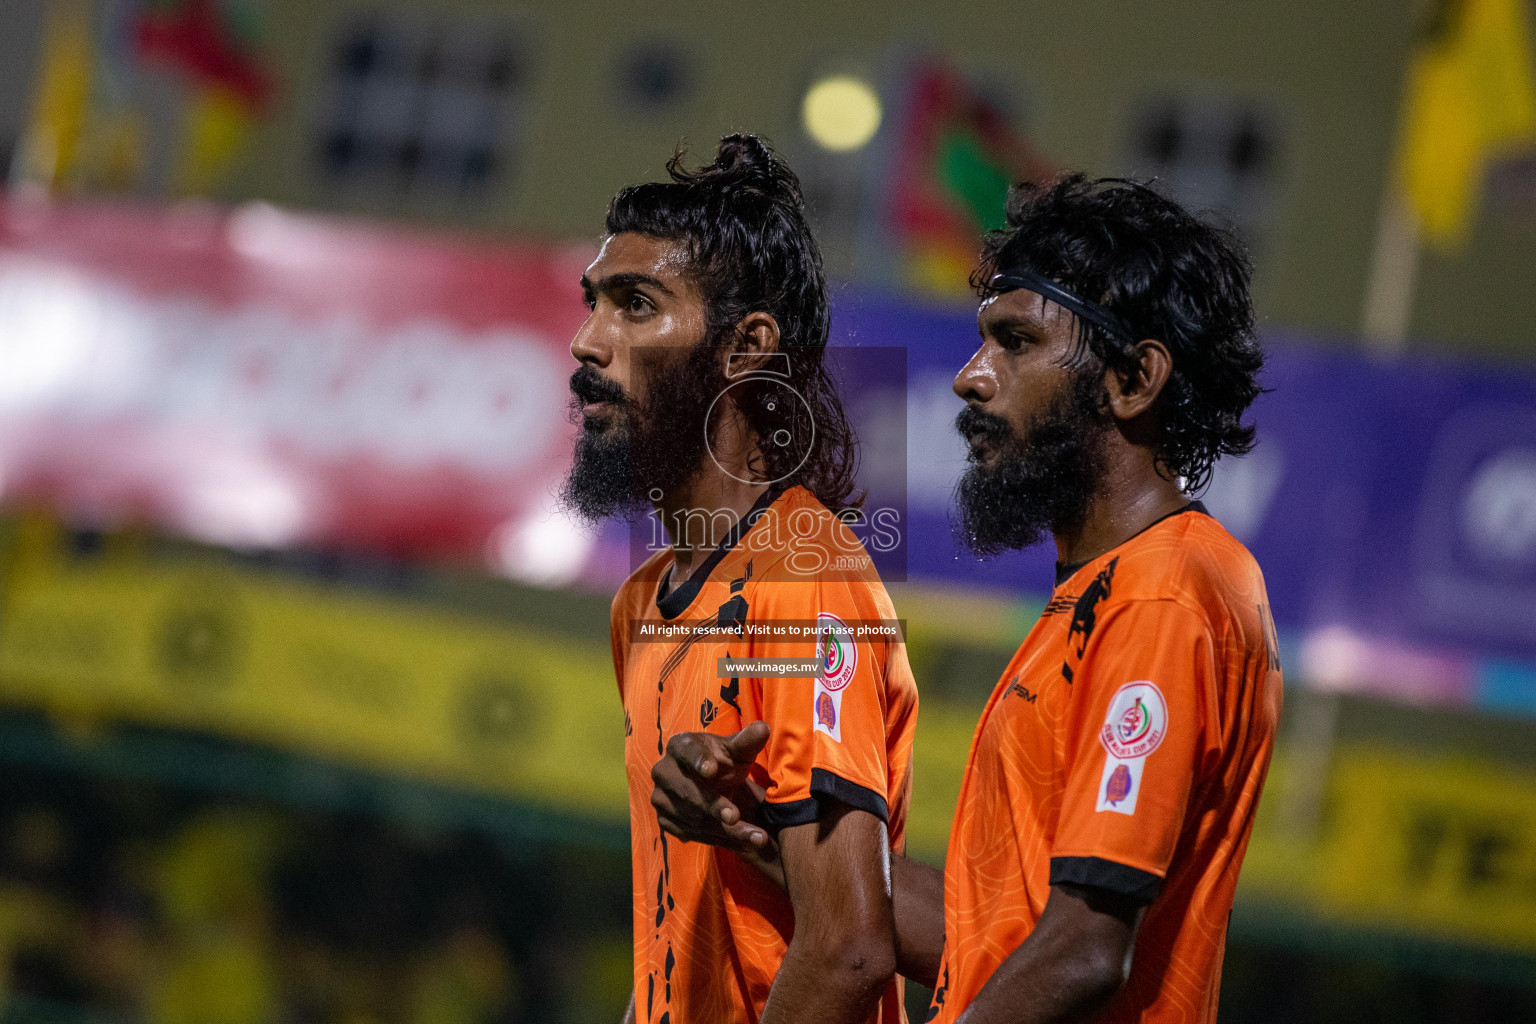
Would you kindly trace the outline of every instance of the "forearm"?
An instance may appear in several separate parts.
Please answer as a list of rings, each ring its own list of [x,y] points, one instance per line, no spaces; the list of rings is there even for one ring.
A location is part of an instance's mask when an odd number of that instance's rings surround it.
[[[1002,961],[957,1024],[1071,1024],[1089,1019],[1105,1006],[1127,981],[1142,908],[1121,898],[1074,887],[1056,886],[1044,912],[1027,939]]]
[[[764,1008],[760,1024],[864,1024],[872,1014],[882,992],[894,973],[894,958],[888,942],[854,939],[834,947],[820,943],[815,947],[792,940],[779,969]]]
[[[936,982],[943,950],[943,873],[939,868],[901,856],[892,856],[892,891],[896,946],[897,971],[904,976],[931,988]]]
[[[1073,966],[1056,963],[1041,971],[1040,958],[1027,949],[1027,943],[1017,949],[999,966],[972,1004],[959,1019],[959,1024],[1071,1024],[1089,1019],[1113,996],[1118,987],[1101,965],[1080,964]]]
[[[901,856],[893,856],[891,860],[896,972],[931,988],[936,982],[943,951],[943,872],[933,866]],[[785,884],[782,862],[774,853],[744,852],[742,858],[782,888]]]
[[[884,821],[870,813],[836,803],[815,822],[782,829],[779,834],[779,854],[794,914],[794,932],[764,1007],[761,1024],[865,1024],[895,971],[888,838]]]
[[[633,991],[626,1010],[621,1019],[620,1024],[636,1024],[636,1020],[635,999]]]

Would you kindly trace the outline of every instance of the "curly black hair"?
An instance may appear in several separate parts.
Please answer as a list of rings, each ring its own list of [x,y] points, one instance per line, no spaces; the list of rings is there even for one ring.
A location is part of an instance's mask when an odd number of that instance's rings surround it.
[[[1117,314],[1139,338],[1161,339],[1172,356],[1172,373],[1158,400],[1156,456],[1160,471],[1183,480],[1186,491],[1197,493],[1209,483],[1214,462],[1223,454],[1246,455],[1255,446],[1254,426],[1242,422],[1243,414],[1262,391],[1256,379],[1264,361],[1250,295],[1251,263],[1244,245],[1233,229],[1198,218],[1145,183],[1121,178],[1090,179],[1076,173],[1045,184],[1024,183],[1009,191],[1005,228],[988,233],[971,285],[983,300],[994,292],[989,283],[995,274],[1011,269],[1030,270]],[[1084,348],[1103,365],[1124,373],[1134,369],[1136,356],[1124,340],[1079,319],[1078,359]]]
[[[741,319],[756,311],[768,312],[779,325],[781,350],[789,355],[790,385],[807,403],[743,401],[742,411],[759,437],[768,437],[784,426],[796,437],[814,436],[814,445],[797,470],[796,465],[804,451],[763,445],[760,465],[755,467],[764,479],[804,486],[836,512],[860,504],[853,495],[857,465],[857,445],[840,396],[823,360],[830,329],[829,298],[820,249],[809,227],[799,179],[784,161],[756,135],[737,133],[721,138],[714,162],[691,172],[683,167],[685,152],[681,146],[666,165],[670,180],[629,186],[613,196],[605,226],[609,234],[628,232],[687,243],[690,277],[700,289],[705,304],[706,340],[717,345],[734,344]]]

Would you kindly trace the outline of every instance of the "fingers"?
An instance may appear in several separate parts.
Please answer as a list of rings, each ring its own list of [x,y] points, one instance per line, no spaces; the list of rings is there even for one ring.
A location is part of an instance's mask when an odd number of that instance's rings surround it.
[[[722,795],[717,795],[709,804],[707,811],[712,819],[719,821],[722,825],[729,826],[736,824],[741,818],[740,811],[730,799]]]
[[[706,801],[696,784],[666,758],[653,766],[652,775],[654,785],[651,801],[659,816],[665,815],[684,825],[700,817],[695,810],[705,807]]]
[[[772,844],[772,838],[760,827],[743,822],[732,825],[716,823],[714,828],[727,842],[723,844],[739,850],[749,849],[760,852]]]
[[[776,846],[770,836],[760,828],[744,824],[728,827],[714,823],[712,827],[700,827],[681,820],[659,807],[657,813],[658,822],[663,831],[683,841],[704,843],[738,851],[750,851],[759,855],[770,856],[776,855]]]
[[[774,840],[763,827],[747,822],[742,808],[733,798],[752,804],[760,802],[765,794],[762,787],[746,776],[745,768],[753,763],[769,737],[770,730],[765,722],[754,722],[728,739],[706,733],[682,733],[673,736],[667,743],[665,754],[652,768],[653,790],[652,801],[661,829],[677,838],[762,854],[775,848]],[[745,791],[737,788],[743,780],[748,784]],[[732,796],[721,795],[722,788],[732,792]]]
[[[707,779],[715,777],[721,768],[731,761],[721,738],[707,733],[681,733],[672,737],[667,743],[666,756],[699,777]]]
[[[687,841],[696,841],[729,848],[763,850],[772,840],[763,828],[742,820],[741,811],[728,797],[706,793],[708,785],[701,786],[672,757],[665,757],[652,768],[653,790],[651,802],[663,831]]]
[[[738,764],[748,764],[754,761],[765,745],[770,735],[770,728],[765,721],[755,721],[724,741],[724,751],[729,758]]]

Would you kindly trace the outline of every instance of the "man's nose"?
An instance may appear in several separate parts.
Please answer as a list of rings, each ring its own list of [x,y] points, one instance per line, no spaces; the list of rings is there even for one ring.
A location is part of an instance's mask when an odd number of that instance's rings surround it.
[[[985,403],[995,397],[997,389],[996,378],[989,361],[985,356],[985,345],[976,352],[955,377],[952,386],[954,393],[964,401]]]
[[[612,346],[606,343],[597,327],[597,318],[595,313],[589,315],[573,338],[570,348],[572,356],[580,363],[605,368],[611,363],[613,355]]]

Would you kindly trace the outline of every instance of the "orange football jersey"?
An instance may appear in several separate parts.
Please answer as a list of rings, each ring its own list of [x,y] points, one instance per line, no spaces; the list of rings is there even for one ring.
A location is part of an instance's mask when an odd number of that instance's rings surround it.
[[[1195,502],[1085,565],[1060,568],[1055,593],[998,682],[976,730],[952,828],[945,871],[945,951],[929,1020],[952,1022],[974,999],[999,965],[1029,936],[1055,883],[1074,883],[1107,889],[1148,904],[1135,947],[1129,982],[1096,1020],[1195,1024],[1214,1020],[1227,924],[1239,871],[1266,772],[1281,703],[1281,673],[1263,578],[1250,553]]]
[[[893,852],[902,851],[910,787],[910,755],[918,698],[903,643],[852,636],[856,625],[895,621],[894,609],[856,536],[807,490],[798,487],[766,494],[686,583],[672,581],[670,548],[651,557],[625,582],[612,605],[613,654],[626,722],[626,758],[631,816],[636,1020],[650,1024],[747,1024],[757,1021],[793,932],[793,914],[788,896],[732,854],[706,845],[682,842],[661,832],[652,803],[652,768],[675,733],[705,731],[727,736],[759,718],[771,724],[771,735],[752,772],[767,790],[762,819],[772,828],[811,823],[833,799],[885,819]],[[720,658],[819,658],[817,677],[786,678],[720,674]],[[904,1022],[900,983],[894,978],[873,1021]],[[794,636],[771,632],[776,628],[799,630]]]

